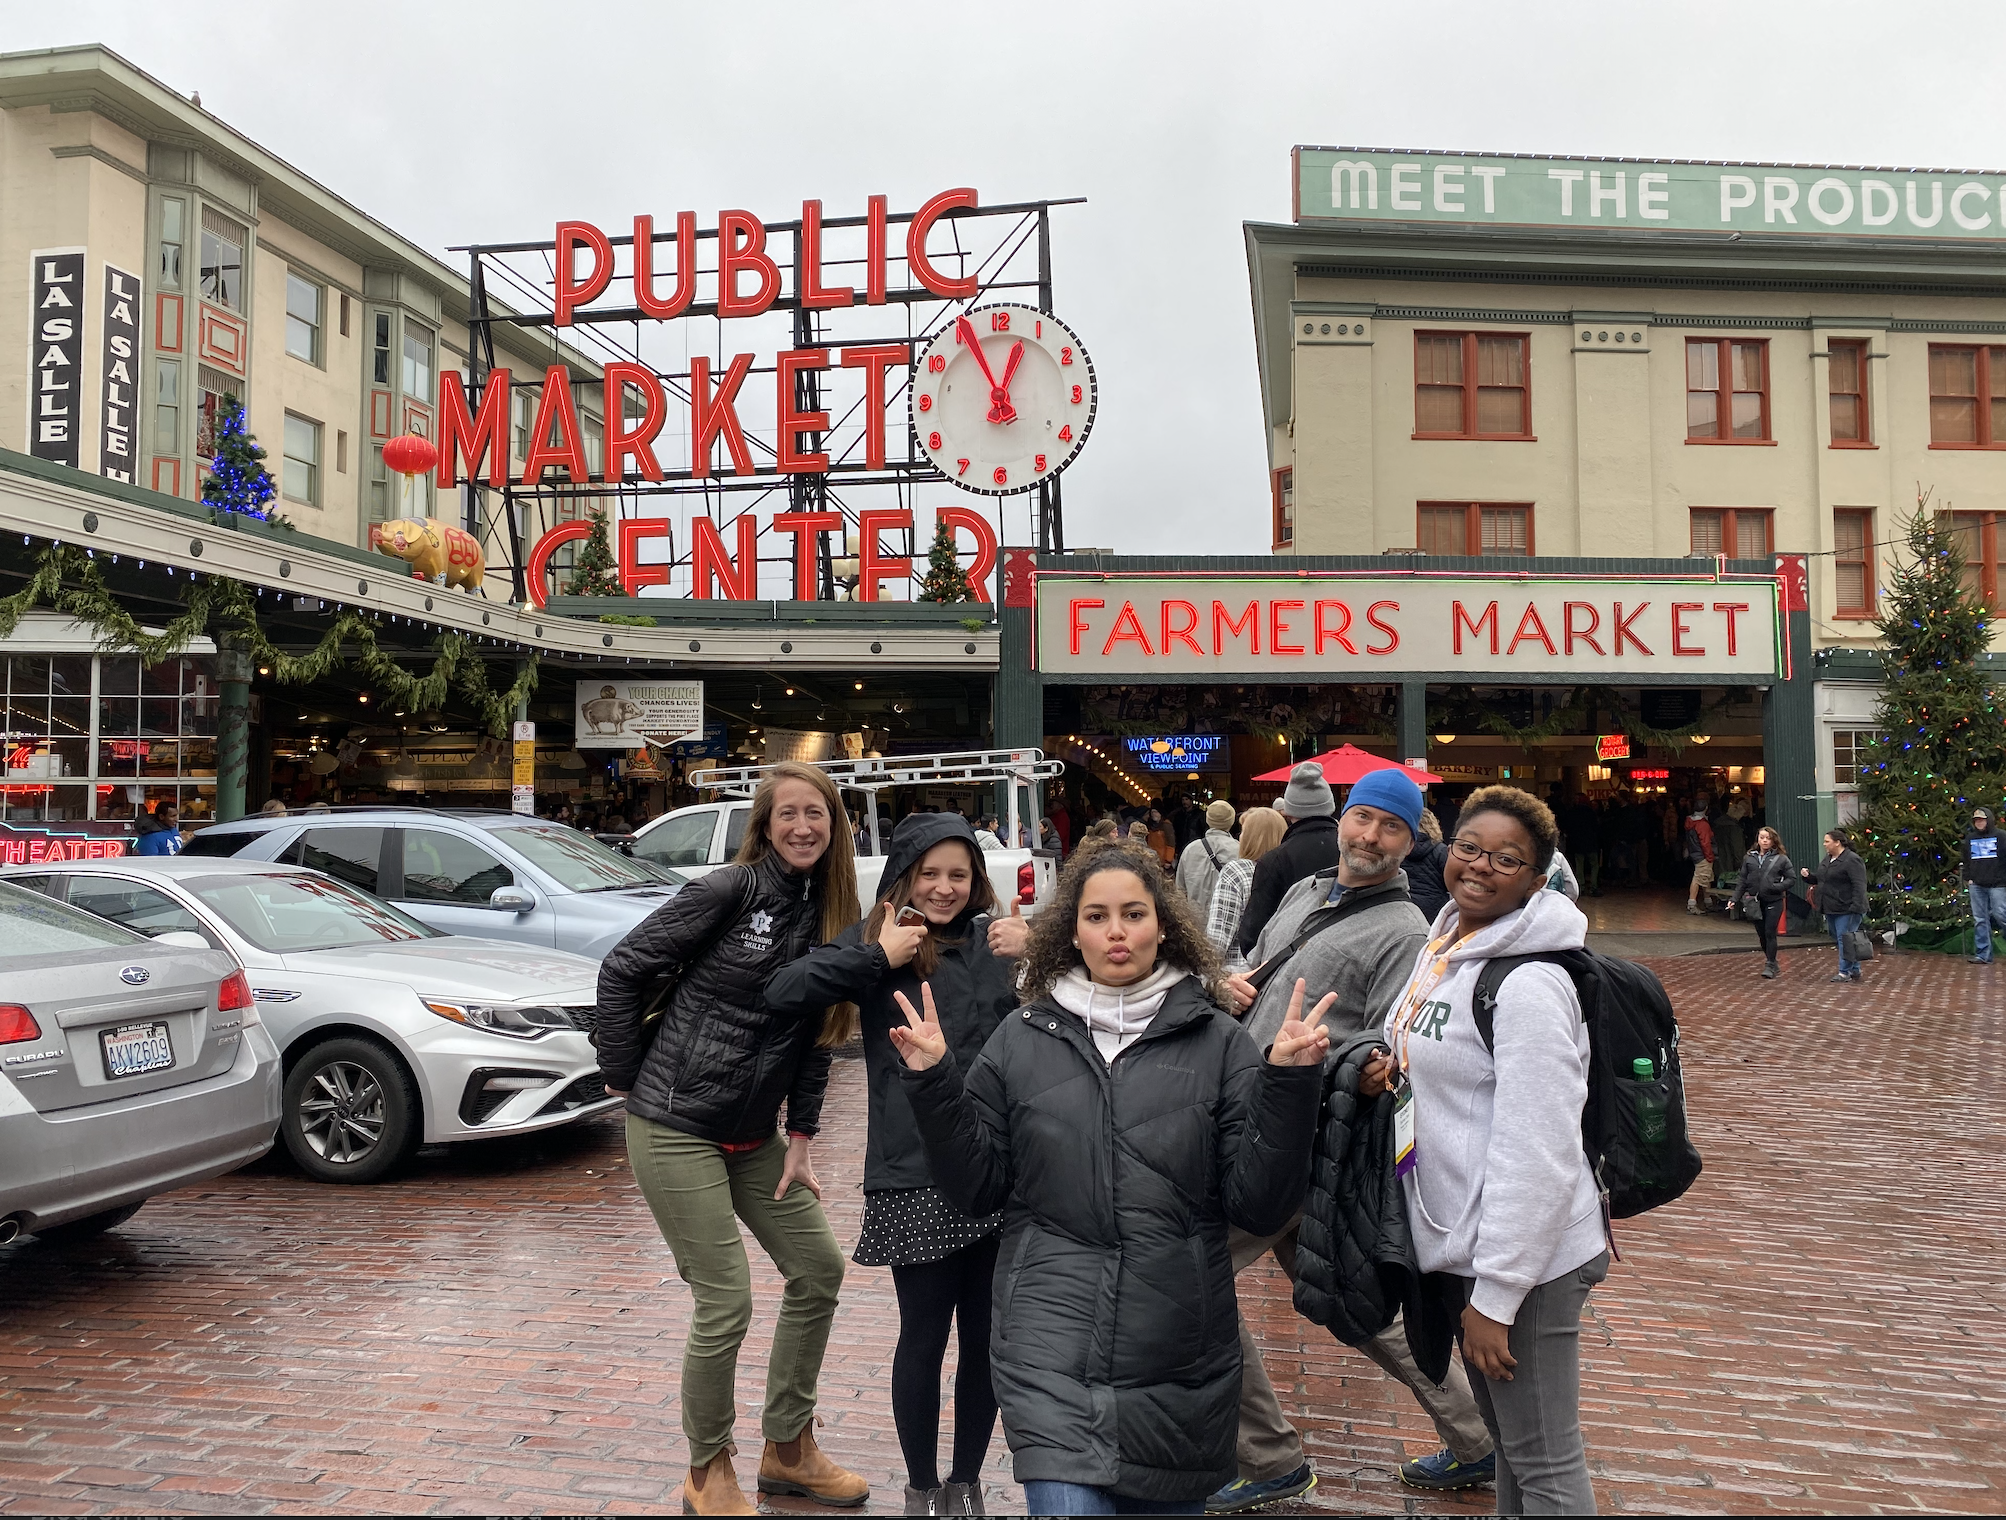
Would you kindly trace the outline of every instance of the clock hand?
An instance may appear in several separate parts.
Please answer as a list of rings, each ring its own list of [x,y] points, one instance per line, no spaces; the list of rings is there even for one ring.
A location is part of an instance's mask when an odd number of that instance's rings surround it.
[[[996,380],[988,365],[983,351],[972,325],[965,316],[957,318],[957,331],[964,345],[971,350],[987,382],[993,391],[996,387]]]
[[[1010,423],[1015,421],[1017,415],[1009,397],[1009,385],[1023,355],[1024,346],[1020,339],[1013,346],[1001,382],[992,387],[992,407],[986,419],[992,423]]]

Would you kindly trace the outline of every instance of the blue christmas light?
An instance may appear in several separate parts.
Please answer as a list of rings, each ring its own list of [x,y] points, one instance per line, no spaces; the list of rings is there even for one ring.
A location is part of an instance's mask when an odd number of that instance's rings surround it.
[[[246,430],[244,405],[229,396],[218,428],[209,473],[203,484],[203,501],[210,506],[264,521],[270,516],[265,509],[277,494],[273,478],[261,463],[267,455]]]

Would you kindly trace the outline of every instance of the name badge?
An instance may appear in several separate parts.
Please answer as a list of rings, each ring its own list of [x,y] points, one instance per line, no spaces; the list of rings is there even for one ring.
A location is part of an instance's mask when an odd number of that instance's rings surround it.
[[[1396,1177],[1403,1177],[1413,1170],[1417,1162],[1415,1114],[1411,1083],[1403,1083],[1395,1093],[1394,1124]]]

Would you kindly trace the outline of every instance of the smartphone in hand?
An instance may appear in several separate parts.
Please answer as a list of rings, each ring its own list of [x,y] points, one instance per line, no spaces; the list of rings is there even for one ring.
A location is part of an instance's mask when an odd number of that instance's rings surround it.
[[[924,926],[926,922],[925,915],[910,903],[898,909],[895,921],[899,926]]]

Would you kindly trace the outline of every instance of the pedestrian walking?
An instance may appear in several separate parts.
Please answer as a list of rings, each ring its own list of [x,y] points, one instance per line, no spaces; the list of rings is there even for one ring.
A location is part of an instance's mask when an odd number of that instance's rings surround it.
[[[1579,1421],[1579,1323],[1590,1288],[1605,1277],[1610,1259],[1598,1186],[1584,1154],[1581,1127],[1590,1067],[1589,1041],[1576,988],[1564,967],[1538,961],[1512,968],[1496,992],[1493,1052],[1479,1031],[1472,1000],[1489,959],[1583,948],[1587,921],[1573,901],[1542,888],[1559,832],[1547,805],[1521,791],[1494,785],[1471,794],[1457,823],[1445,876],[1452,899],[1384,1026],[1390,1051],[1369,1064],[1359,1094],[1374,1098],[1390,1085],[1414,1126],[1397,1163],[1420,1271],[1460,1280],[1462,1307],[1458,1337],[1473,1396],[1495,1447],[1498,1514],[1591,1514],[1596,1511]]]
[[[1760,975],[1771,980],[1779,976],[1778,941],[1787,907],[1788,887],[1795,871],[1777,831],[1765,825],[1758,830],[1756,843],[1744,859],[1728,909],[1755,924],[1766,964]]]
[[[1257,863],[1234,945],[1244,955],[1249,953],[1284,895],[1296,882],[1338,864],[1338,848],[1335,798],[1319,764],[1306,761],[1293,769],[1287,785],[1273,807],[1290,822],[1283,841]]]
[[[2006,931],[2006,866],[2002,866],[1999,835],[1995,830],[1991,811],[1982,807],[1973,810],[1971,826],[1966,838],[1962,871],[1975,924],[1974,952],[1970,959],[1974,964],[1989,964],[1993,957],[1993,933]]]
[[[1245,967],[1244,957],[1233,947],[1257,863],[1283,839],[1288,822],[1272,808],[1255,806],[1242,815],[1236,856],[1223,866],[1214,885],[1206,921],[1208,939],[1230,970]]]
[[[944,1034],[961,1070],[970,1069],[996,1028],[1016,1006],[1015,964],[994,954],[986,922],[998,905],[972,828],[957,815],[915,815],[901,822],[890,843],[878,901],[865,920],[775,973],[764,991],[774,1013],[806,1018],[836,1002],[859,1006],[868,1089],[868,1126],[863,1177],[864,1215],[853,1259],[860,1266],[889,1266],[901,1318],[891,1377],[892,1412],[907,1470],[906,1515],[982,1515],[980,1478],[998,1412],[990,1376],[990,1315],[1000,1216],[969,1218],[936,1186],[905,1091],[889,1031],[906,1023],[892,995],[918,998],[922,982],[932,987]],[[958,1337],[952,1460],[944,1487],[938,1471],[942,1367],[951,1332]]]
[[[1690,863],[1691,871],[1688,887],[1688,914],[1699,914],[1711,909],[1711,888],[1715,878],[1716,845],[1711,824],[1706,813],[1704,797],[1695,800],[1686,819],[1683,836],[1685,859]]]
[[[1840,828],[1823,835],[1824,859],[1816,868],[1804,867],[1799,874],[1817,887],[1819,911],[1824,915],[1838,951],[1839,969],[1832,981],[1861,982],[1861,968],[1850,952],[1850,936],[1860,928],[1867,906],[1867,878],[1864,863],[1850,848],[1848,835]]]
[[[818,1377],[843,1277],[843,1258],[823,1210],[811,1155],[834,1049],[856,1032],[857,1010],[847,1003],[799,1016],[774,1012],[763,995],[772,969],[839,935],[858,918],[853,853],[836,789],[819,769],[786,761],[771,768],[755,794],[737,863],[697,879],[629,934],[602,963],[597,992],[599,1062],[609,1091],[627,1099],[626,1137],[632,1169],[694,1300],[679,1386],[690,1469],[684,1493],[686,1511],[702,1514],[753,1513],[732,1466],[737,1356],[754,1308],[742,1220],[785,1279],[768,1368],[758,1489],[848,1507],[864,1503],[869,1485],[821,1453],[814,1432]],[[775,1127],[784,1102],[786,1136]]]
[[[1423,799],[1419,785],[1395,769],[1373,771],[1352,787],[1338,821],[1339,864],[1292,887],[1263,931],[1253,953],[1254,974],[1229,977],[1228,993],[1247,1013],[1246,1028],[1259,1047],[1281,1026],[1296,986],[1308,1000],[1335,999],[1324,1016],[1334,1050],[1361,1032],[1383,1026],[1429,934],[1429,922],[1410,899],[1402,865],[1422,827]],[[1476,1486],[1493,1480],[1492,1444],[1462,1368],[1452,1365],[1439,1385],[1420,1371],[1409,1348],[1404,1321],[1396,1317],[1390,1326],[1356,1348],[1409,1389],[1432,1419],[1444,1448],[1402,1465],[1401,1478],[1412,1486],[1440,1490]],[[1236,1478],[1213,1495],[1206,1508],[1216,1514],[1245,1510],[1302,1494],[1317,1483],[1298,1432],[1285,1417],[1254,1340],[1241,1319],[1242,1370]],[[1270,1252],[1292,1281],[1296,1276],[1299,1216],[1273,1235],[1234,1230],[1229,1240],[1236,1274]]]
[[[1177,861],[1176,883],[1189,900],[1201,922],[1207,920],[1215,886],[1223,869],[1238,856],[1238,843],[1230,832],[1236,817],[1232,802],[1220,800],[1210,803],[1204,813],[1205,832],[1184,847]]]
[[[1419,827],[1413,844],[1403,865],[1410,897],[1430,925],[1449,900],[1442,875],[1447,852],[1442,836],[1442,826],[1433,808],[1423,807],[1419,817]]]
[[[1077,856],[1062,875],[1055,901],[1033,921],[1025,966],[1026,1006],[1004,1023],[963,1076],[930,987],[916,1009],[900,994],[908,1026],[891,1032],[907,1067],[903,1077],[938,1185],[971,1218],[1004,1210],[992,1376],[1031,1514],[1200,1513],[1207,1495],[1232,1478],[1242,1357],[1234,1322],[1229,1228],[1269,1234],[1289,1218],[1305,1189],[1329,1035],[1295,998],[1266,1058],[1213,997],[1219,964],[1190,909],[1144,847],[1116,844]]]

